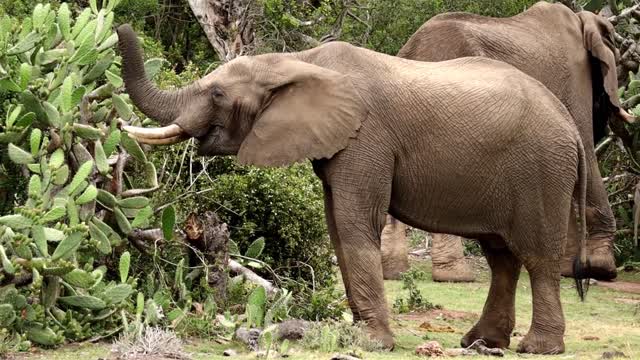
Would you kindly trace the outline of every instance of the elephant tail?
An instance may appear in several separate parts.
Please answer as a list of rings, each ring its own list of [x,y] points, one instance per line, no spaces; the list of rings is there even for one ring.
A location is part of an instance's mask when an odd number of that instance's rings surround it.
[[[578,154],[579,158],[578,167],[578,178],[574,190],[574,199],[576,199],[578,204],[578,233],[580,244],[579,249],[579,253],[575,258],[573,264],[573,272],[577,290],[581,301],[584,301],[589,284],[589,275],[590,263],[587,257],[587,247],[586,243],[587,239],[586,208],[587,178],[587,165],[585,152],[581,137],[577,135]]]

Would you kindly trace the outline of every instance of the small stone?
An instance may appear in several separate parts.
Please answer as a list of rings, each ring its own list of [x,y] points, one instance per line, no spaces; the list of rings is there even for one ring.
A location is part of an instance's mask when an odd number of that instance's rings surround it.
[[[444,352],[442,346],[436,341],[429,341],[421,345],[416,348],[416,355],[432,357],[444,356]]]
[[[228,350],[224,350],[223,355],[223,356],[230,357],[237,356],[237,352],[235,350],[231,349],[226,349]]]

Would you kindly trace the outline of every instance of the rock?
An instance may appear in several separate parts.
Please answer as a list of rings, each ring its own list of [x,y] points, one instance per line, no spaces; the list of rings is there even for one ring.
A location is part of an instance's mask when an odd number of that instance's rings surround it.
[[[284,321],[278,325],[277,336],[280,341],[285,339],[292,340],[299,340],[303,338],[306,331],[310,327],[310,322],[302,320],[295,319],[293,320],[288,320]]]
[[[624,358],[628,358],[628,356],[622,352],[618,351],[607,351],[602,354],[601,359],[607,359]]]
[[[226,349],[228,350],[224,350],[223,355],[223,356],[230,357],[237,356],[237,352],[235,350],[231,349]]]
[[[236,339],[247,345],[249,350],[254,351],[258,351],[258,339],[262,332],[261,330],[256,328],[248,329],[244,327],[239,327],[236,331],[234,335]]]
[[[441,345],[436,341],[429,341],[421,345],[416,348],[416,355],[432,357],[444,356],[444,351]]]

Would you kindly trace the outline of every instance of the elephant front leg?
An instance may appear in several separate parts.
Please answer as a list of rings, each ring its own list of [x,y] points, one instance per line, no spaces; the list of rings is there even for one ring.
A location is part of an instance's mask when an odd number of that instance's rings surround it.
[[[382,232],[381,239],[382,262],[383,270],[383,276],[385,280],[400,280],[401,274],[409,270],[408,253],[408,240],[406,236],[406,225],[397,220],[390,215],[386,216],[386,224]]]
[[[475,341],[483,339],[488,347],[503,348],[508,348],[512,331],[515,325],[515,294],[522,264],[520,260],[516,258],[510,250],[506,249],[494,250],[483,244],[483,250],[491,270],[491,283],[489,293],[481,317],[474,327],[463,337],[461,343],[462,347],[470,347]]]
[[[475,275],[472,267],[465,258],[464,251],[463,238],[458,236],[448,234],[432,233],[432,250],[431,254],[432,260],[432,277],[435,282],[471,282],[475,281]]]
[[[364,321],[372,338],[381,342],[384,347],[390,349],[394,347],[393,335],[389,325],[388,313],[384,290],[380,245],[380,235],[385,217],[384,213],[377,214],[367,217],[360,215],[352,206],[334,201],[332,212],[333,220],[328,222],[330,226],[335,226],[334,245],[337,253],[350,307],[356,320]]]
[[[527,334],[518,345],[517,351],[523,353],[546,354],[559,354],[564,352],[565,348],[563,339],[565,328],[565,323],[560,300],[560,272],[557,260],[545,261],[537,259],[530,261],[525,261],[525,266],[529,272],[531,283],[533,302],[533,314],[531,326]]]

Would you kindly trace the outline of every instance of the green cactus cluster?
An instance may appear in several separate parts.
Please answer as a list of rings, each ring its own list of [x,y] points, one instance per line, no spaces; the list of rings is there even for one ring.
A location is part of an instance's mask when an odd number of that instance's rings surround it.
[[[27,201],[15,206],[12,213],[0,217],[0,329],[12,334],[24,344],[54,346],[68,339],[77,340],[112,333],[126,322],[121,311],[135,308],[136,279],[128,276],[130,256],[126,251],[120,256],[120,278],[109,281],[107,271],[109,260],[125,249],[127,236],[134,228],[147,226],[153,214],[147,194],[158,187],[156,168],[146,158],[138,143],[119,130],[121,122],[140,122],[133,112],[128,98],[122,91],[123,82],[120,76],[120,60],[114,49],[118,35],[113,31],[114,9],[120,0],[104,0],[100,9],[95,0],[89,0],[90,7],[76,14],[70,5],[63,3],[55,9],[49,4],[36,4],[31,16],[19,21],[8,17],[0,18],[0,101],[4,101],[0,109],[0,151],[7,155],[0,160],[15,163],[27,179]],[[147,189],[133,189],[123,164],[127,159],[137,162],[149,183]],[[156,67],[154,58],[148,66]]]

